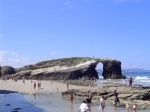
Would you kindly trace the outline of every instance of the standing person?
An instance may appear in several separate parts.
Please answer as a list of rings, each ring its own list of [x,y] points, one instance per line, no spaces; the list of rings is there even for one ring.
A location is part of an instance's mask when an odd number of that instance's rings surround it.
[[[25,85],[25,77],[23,75],[23,82]]]
[[[133,112],[137,112],[137,105],[135,103],[133,106]]]
[[[115,89],[113,95],[116,96],[117,102],[120,106],[120,101],[118,97],[118,94],[116,90]]]
[[[88,96],[92,99],[92,95],[90,89],[88,92]]]
[[[117,108],[117,98],[118,97],[114,96],[113,104],[114,106],[114,110],[118,109]]]
[[[130,107],[128,102],[126,105],[126,108],[127,112],[129,112]]]
[[[69,83],[67,81],[67,90],[69,90]]]
[[[86,102],[89,109],[91,106],[91,104],[93,104],[91,99],[89,95],[88,95],[86,99]]]
[[[34,82],[34,91],[36,88],[36,82]]]
[[[40,89],[40,82],[38,82],[37,87],[38,85],[38,89]]]
[[[104,96],[102,96],[100,100],[100,102],[101,112],[104,112],[105,104]]]
[[[70,102],[73,103],[73,99],[75,99],[73,93],[71,93],[70,96]]]
[[[133,80],[131,76],[128,81],[129,81],[129,88],[132,89],[132,86]]]
[[[89,112],[90,110],[87,105],[85,99],[82,104],[80,106],[78,112],[81,112],[79,111],[84,112]]]

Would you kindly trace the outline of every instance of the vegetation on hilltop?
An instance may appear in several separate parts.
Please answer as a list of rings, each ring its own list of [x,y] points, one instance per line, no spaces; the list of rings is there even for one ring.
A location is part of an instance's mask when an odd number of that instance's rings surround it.
[[[57,66],[76,66],[78,64],[86,62],[91,60],[94,58],[84,57],[72,57],[70,58],[66,58],[56,59],[45,61],[40,62],[35,64],[36,65],[28,65],[21,68],[19,69],[24,70],[30,70],[40,68],[50,67]]]

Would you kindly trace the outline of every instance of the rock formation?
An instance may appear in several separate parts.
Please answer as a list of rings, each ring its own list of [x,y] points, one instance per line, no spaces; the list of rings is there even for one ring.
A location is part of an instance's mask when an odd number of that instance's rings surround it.
[[[121,62],[117,60],[103,59],[101,59],[101,61],[103,65],[103,72],[102,74],[105,80],[107,78],[116,79],[123,78],[122,73],[121,66]]]
[[[33,79],[38,79],[53,80],[72,79],[76,79],[83,78],[90,79],[94,77],[98,79],[99,78],[96,69],[95,69],[98,63],[102,63],[103,65],[103,71],[102,76],[103,74],[104,79],[109,78],[123,78],[121,71],[121,62],[116,60],[108,59],[102,59],[82,57],[75,57],[71,58],[68,58],[58,59],[46,61],[40,62],[34,65],[28,65],[21,68],[15,69],[16,74],[12,76],[17,78],[21,78],[24,76],[28,79],[32,78]],[[6,70],[1,70],[2,74],[6,74]],[[13,74],[15,72],[11,72],[7,71],[7,73]]]
[[[138,109],[150,109],[150,87],[145,87],[137,85],[134,85],[132,89],[132,91],[127,85],[117,84],[110,84],[112,85],[96,86],[89,87],[82,89],[71,89],[67,91],[63,92],[62,91],[62,95],[67,95],[71,93],[74,93],[78,99],[82,98],[82,99],[87,97],[88,93],[89,89],[90,90],[93,98],[92,97],[93,102],[98,103],[99,103],[100,98],[105,95],[106,105],[113,105],[114,94],[113,96],[114,89],[115,90],[117,90],[119,99],[120,100],[120,104],[123,108],[128,102],[132,107],[135,103],[136,104],[138,105]]]
[[[0,70],[1,72],[0,71],[1,76],[8,74],[15,74],[16,72],[14,68],[10,66],[2,66]]]

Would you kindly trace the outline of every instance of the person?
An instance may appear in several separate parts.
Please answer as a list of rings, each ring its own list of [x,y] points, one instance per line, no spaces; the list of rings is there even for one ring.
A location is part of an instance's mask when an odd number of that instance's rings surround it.
[[[101,112],[104,112],[105,105],[104,96],[102,96],[100,100],[100,102]]]
[[[92,98],[92,94],[90,90],[88,92],[88,96],[89,96],[91,100]]]
[[[133,106],[133,112],[137,112],[137,105],[135,103]]]
[[[133,80],[131,76],[128,81],[129,81],[129,88],[132,89],[132,86]]]
[[[40,83],[39,81],[37,87],[38,85],[38,89],[40,89]]]
[[[90,111],[90,110],[87,105],[85,99],[82,104],[80,106],[78,112],[82,111],[80,112],[86,112]]]
[[[117,98],[118,97],[114,96],[113,104],[114,106],[114,110],[118,109],[117,108]]]
[[[25,77],[23,75],[23,82],[25,85]]]
[[[75,99],[73,93],[71,93],[70,96],[70,102],[73,103],[73,99]]]
[[[89,95],[88,95],[86,99],[86,102],[89,109],[91,106],[91,104],[93,104],[91,99]]]
[[[113,95],[116,96],[116,101],[120,106],[120,101],[118,97],[118,94],[116,90],[115,89]]]
[[[36,82],[34,82],[34,91],[36,87]]]
[[[67,81],[67,90],[69,90],[69,83]]]
[[[129,109],[130,107],[128,102],[126,105],[126,108],[127,112],[129,112]]]

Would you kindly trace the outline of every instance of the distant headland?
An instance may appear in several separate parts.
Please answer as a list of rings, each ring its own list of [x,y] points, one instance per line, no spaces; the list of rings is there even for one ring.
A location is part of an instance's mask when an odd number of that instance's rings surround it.
[[[45,61],[40,62],[33,65],[28,65],[21,68],[14,68],[10,66],[4,66],[0,67],[0,75],[1,77],[7,74],[9,74],[14,77],[19,79],[23,77],[27,78],[27,79],[46,80],[55,80],[70,79],[70,80],[82,78],[90,79],[93,78],[93,77],[98,79],[99,78],[96,69],[98,63],[102,63],[103,65],[103,70],[102,75],[104,79],[110,78],[111,79],[117,79],[124,78],[123,74],[122,76],[121,61],[115,60],[116,59],[102,58],[98,58],[80,57],[72,57],[70,58],[66,58],[56,59]]]

